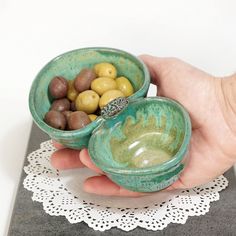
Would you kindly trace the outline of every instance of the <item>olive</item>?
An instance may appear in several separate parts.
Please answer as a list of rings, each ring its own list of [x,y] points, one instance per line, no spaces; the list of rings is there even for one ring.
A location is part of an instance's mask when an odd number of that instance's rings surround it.
[[[134,92],[133,86],[132,86],[130,82],[127,78],[122,76],[123,77],[119,77],[114,81],[116,81],[117,87],[126,97],[131,96]]]
[[[68,119],[68,126],[69,130],[74,130],[79,129],[84,127],[88,124],[92,122],[91,121],[87,114],[85,112],[81,111],[76,111],[71,113]]]
[[[74,80],[69,80],[68,82],[68,86],[67,97],[70,101],[74,101],[76,98],[78,94],[78,93],[74,86]]]
[[[124,94],[119,90],[110,90],[106,92],[101,96],[101,97],[99,101],[99,106],[101,109],[105,106],[110,102],[116,98],[120,97],[124,97]]]
[[[92,114],[90,114],[88,115],[91,121],[92,121],[96,120],[97,116],[98,115]]]
[[[88,114],[94,113],[97,110],[99,101],[99,95],[95,92],[91,90],[86,90],[78,95],[75,101],[75,104],[78,111],[83,111],[87,113]]]
[[[60,99],[54,100],[51,106],[51,109],[49,110],[55,110],[60,112],[68,110],[70,110],[70,102],[67,98],[64,98]]]
[[[66,79],[64,77],[60,76],[55,76],[51,81],[49,85],[49,92],[52,97],[56,99],[62,98],[66,97],[68,88],[68,84]]]
[[[72,112],[73,111],[66,110],[68,111],[63,111],[62,113],[65,117],[68,122],[69,115],[70,116]]]
[[[116,68],[110,63],[104,62],[100,63],[99,63],[94,66],[95,74],[96,72],[97,77],[108,77],[113,79],[116,78],[117,72]]]
[[[52,110],[50,111],[45,114],[44,121],[50,126],[57,129],[64,130],[66,126],[66,119],[64,115],[60,112],[58,111]]]
[[[76,108],[75,101],[73,101],[72,103],[71,101],[70,108],[71,111],[76,111],[77,109]]]
[[[116,89],[117,87],[116,81],[115,80],[108,77],[99,77],[92,81],[91,85],[91,89],[97,93],[97,94],[101,95],[105,93],[106,91]]]
[[[75,79],[74,84],[75,89],[79,92],[82,92],[89,89],[92,81],[93,80],[96,78],[96,74],[95,73],[92,69],[86,68],[84,69],[82,69],[78,75],[77,75]]]

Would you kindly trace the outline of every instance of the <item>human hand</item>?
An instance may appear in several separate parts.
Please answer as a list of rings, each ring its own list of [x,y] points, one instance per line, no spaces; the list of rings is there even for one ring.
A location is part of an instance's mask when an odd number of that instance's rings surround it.
[[[224,115],[227,108],[224,101],[225,92],[222,88],[222,84],[221,79],[217,79],[210,75],[180,60],[172,58],[160,58],[144,55],[140,57],[148,67],[152,78],[152,82],[158,86],[158,95],[168,97],[177,101],[183,105],[189,112],[192,123],[192,134],[189,153],[189,162],[178,180],[171,186],[167,189],[191,188],[208,182],[222,174],[232,166],[235,161],[235,152],[236,134],[229,124]],[[54,167],[61,169],[74,168],[86,166],[99,174],[86,180],[84,184],[84,190],[88,192],[103,195],[136,196],[142,196],[144,193],[138,193],[127,190],[117,185],[107,178],[90,160],[87,150],[78,151],[65,148],[59,148],[52,156],[51,160]]]

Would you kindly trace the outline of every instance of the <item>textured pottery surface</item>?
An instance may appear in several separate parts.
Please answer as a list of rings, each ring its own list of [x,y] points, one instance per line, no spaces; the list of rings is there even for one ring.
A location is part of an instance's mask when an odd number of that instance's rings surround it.
[[[156,97],[158,98],[154,98],[138,99],[132,102],[119,114],[105,121],[94,133],[89,143],[89,152],[95,164],[101,168],[113,181],[122,186],[133,191],[150,192],[159,190],[168,186],[176,180],[184,167],[189,142],[191,134],[191,126],[189,117],[186,111],[177,103],[169,99]]]
[[[92,132],[102,121],[102,119],[98,119],[82,129],[74,131],[61,131],[48,126],[43,120],[45,113],[49,110],[51,101],[52,101],[48,92],[48,86],[52,78],[58,75],[63,76],[69,80],[73,80],[82,68],[92,68],[96,63],[107,62],[114,64],[117,69],[118,75],[124,75],[130,80],[134,88],[135,92],[129,99],[130,100],[146,96],[149,87],[150,81],[149,73],[145,65],[137,58],[126,52],[119,50],[107,48],[86,48],[84,49],[80,49],[68,52],[57,57],[51,61],[39,72],[32,85],[29,97],[29,105],[32,116],[37,125],[53,139],[63,144],[68,147],[81,149],[79,148],[87,147]]]

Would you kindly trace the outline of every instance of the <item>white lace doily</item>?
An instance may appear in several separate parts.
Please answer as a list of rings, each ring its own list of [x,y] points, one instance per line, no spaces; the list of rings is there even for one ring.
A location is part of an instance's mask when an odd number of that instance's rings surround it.
[[[228,186],[228,180],[222,175],[210,183],[200,187],[189,190],[184,190],[166,193],[162,192],[140,198],[101,197],[83,192],[82,188],[84,179],[95,174],[93,172],[85,168],[68,171],[59,171],[53,168],[50,163],[50,156],[54,149],[50,141],[43,142],[39,149],[31,153],[28,157],[29,165],[23,168],[27,175],[23,183],[25,188],[33,192],[32,200],[42,202],[44,210],[50,215],[59,216],[65,216],[70,223],[86,222],[92,229],[102,231],[107,230],[113,227],[117,227],[126,231],[132,230],[138,226],[151,230],[160,230],[166,227],[170,223],[179,223],[184,224],[189,216],[202,215],[209,211],[210,206],[210,202],[219,200],[219,192]]]

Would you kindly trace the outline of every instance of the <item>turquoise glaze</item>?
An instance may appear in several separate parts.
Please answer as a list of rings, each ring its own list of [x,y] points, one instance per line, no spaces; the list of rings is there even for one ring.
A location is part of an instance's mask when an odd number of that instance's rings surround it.
[[[45,113],[49,110],[51,102],[52,101],[48,93],[48,86],[52,78],[57,75],[63,76],[69,80],[74,79],[81,69],[87,67],[92,68],[94,64],[102,62],[109,62],[115,65],[119,76],[126,76],[131,82],[134,88],[135,92],[129,99],[131,101],[137,98],[146,96],[150,83],[150,77],[147,69],[143,62],[136,57],[126,52],[120,50],[109,48],[88,48],[80,49],[68,52],[57,57],[52,60],[46,65],[42,69],[36,77],[32,85],[29,96],[29,107],[33,118],[36,124],[53,139],[66,146],[71,148],[80,149],[88,146],[88,142],[90,138],[92,131],[102,122],[102,118],[99,118],[88,125],[83,129],[71,131],[63,131],[55,129],[47,125],[43,120]]]
[[[103,170],[112,181],[125,188],[133,191],[146,192],[151,192],[160,190],[170,185],[177,180],[185,165],[191,133],[191,125],[189,115],[180,104],[170,99],[159,97],[153,98],[141,98],[131,102],[118,114],[106,119],[94,132],[89,142],[89,153],[96,166]]]

